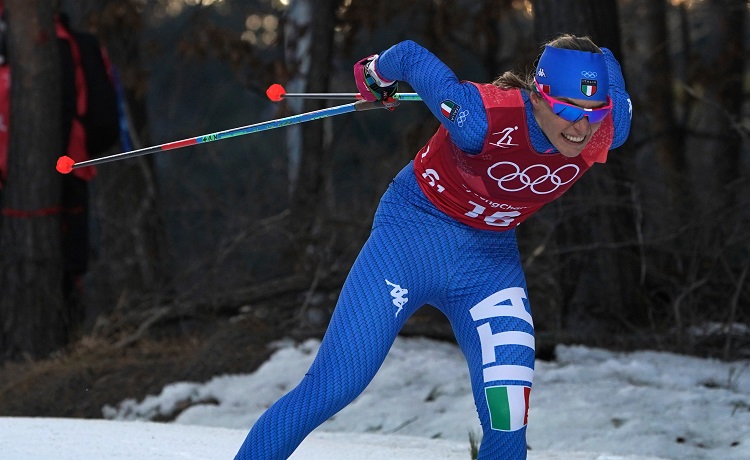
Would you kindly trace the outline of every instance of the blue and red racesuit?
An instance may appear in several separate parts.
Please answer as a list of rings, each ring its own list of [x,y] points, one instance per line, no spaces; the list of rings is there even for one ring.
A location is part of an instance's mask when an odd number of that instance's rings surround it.
[[[596,161],[603,161],[608,150],[624,143],[630,128],[630,105],[618,63],[605,49],[614,108],[579,157],[569,159],[556,152],[535,122],[527,91],[458,81],[454,73],[433,54],[410,40],[389,48],[377,59],[377,72],[386,79],[408,82],[442,123],[440,128],[411,163],[396,176],[378,206],[370,236],[352,267],[315,360],[300,384],[269,408],[251,430],[235,459],[286,460],[311,431],[353,401],[374,377],[406,320],[423,304],[433,305],[447,316],[468,363],[476,407],[484,432],[478,459],[526,459],[526,420],[534,363],[534,330],[514,227],[544,204],[559,196]]]

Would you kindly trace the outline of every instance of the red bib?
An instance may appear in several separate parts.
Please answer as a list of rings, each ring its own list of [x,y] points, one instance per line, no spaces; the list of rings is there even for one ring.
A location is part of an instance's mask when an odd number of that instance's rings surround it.
[[[529,139],[524,102],[519,89],[508,90],[489,84],[477,85],[485,105],[488,122],[488,131],[482,151],[476,155],[470,155],[462,151],[451,142],[448,132],[442,125],[426,145],[415,156],[414,167],[419,185],[429,200],[443,212],[461,222],[478,229],[499,231],[514,228],[545,204],[561,196],[595,162],[605,158],[614,134],[611,115],[604,120],[581,154],[573,159],[559,154],[538,154],[533,148]]]

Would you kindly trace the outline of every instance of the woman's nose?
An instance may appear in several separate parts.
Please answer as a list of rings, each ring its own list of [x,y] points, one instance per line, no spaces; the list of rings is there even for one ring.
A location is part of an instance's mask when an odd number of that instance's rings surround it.
[[[576,130],[583,133],[587,131],[589,127],[590,123],[589,122],[588,117],[584,116],[584,117],[574,123],[573,126]]]

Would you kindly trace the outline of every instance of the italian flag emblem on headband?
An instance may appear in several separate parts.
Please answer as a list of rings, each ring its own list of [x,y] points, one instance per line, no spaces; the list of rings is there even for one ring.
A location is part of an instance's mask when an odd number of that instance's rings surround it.
[[[581,91],[585,96],[590,97],[597,93],[597,80],[581,79]]]

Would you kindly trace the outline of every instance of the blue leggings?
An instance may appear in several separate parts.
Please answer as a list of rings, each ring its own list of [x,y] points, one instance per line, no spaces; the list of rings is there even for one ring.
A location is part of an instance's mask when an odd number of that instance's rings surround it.
[[[300,384],[270,407],[254,425],[235,459],[270,460],[287,459],[308,434],[355,399],[375,376],[400,330],[411,315],[424,304],[433,305],[446,315],[468,363],[476,407],[483,430],[478,460],[498,459],[509,460],[526,459],[526,416],[534,362],[533,326],[526,294],[526,286],[514,232],[493,232],[476,230],[452,220],[436,209],[420,192],[411,163],[399,173],[383,197],[376,213],[371,234],[350,271],[316,358]]]

